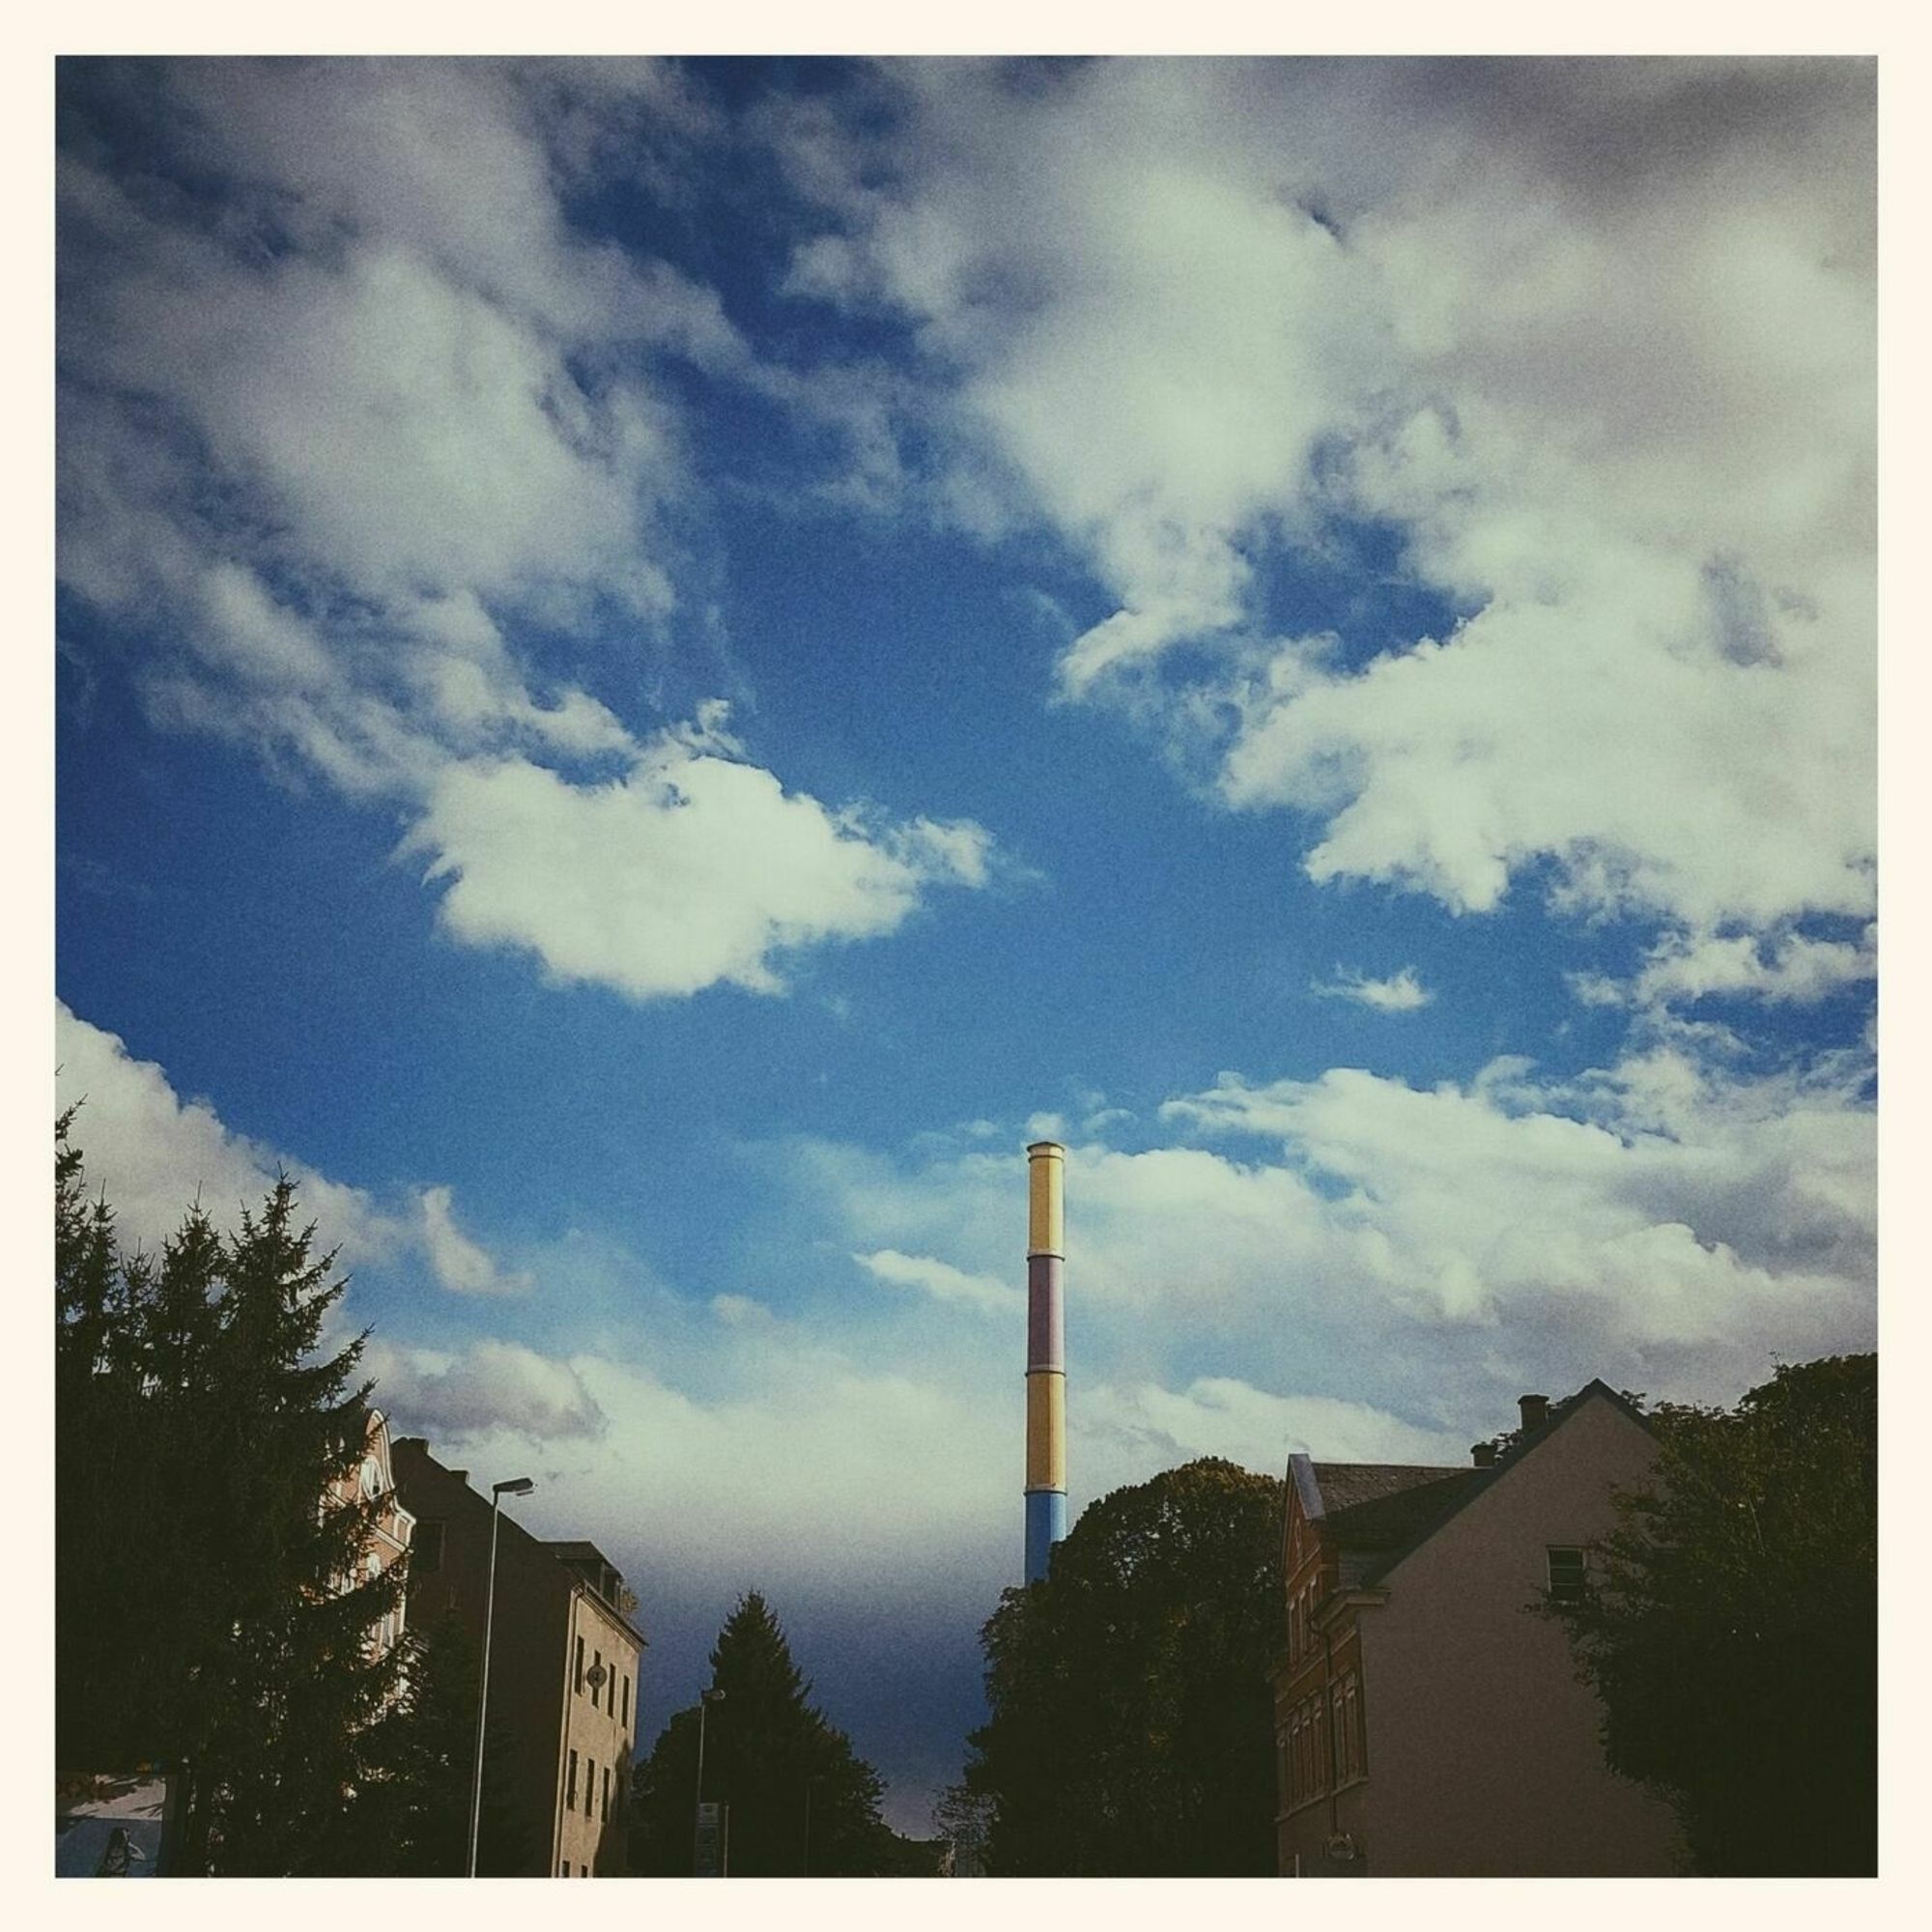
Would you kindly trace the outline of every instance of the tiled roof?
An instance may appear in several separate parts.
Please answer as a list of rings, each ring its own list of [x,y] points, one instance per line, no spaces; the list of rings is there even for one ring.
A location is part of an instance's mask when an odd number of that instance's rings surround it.
[[[1356,1550],[1389,1548],[1406,1540],[1450,1507],[1478,1472],[1469,1467],[1336,1463],[1315,1463],[1314,1471],[1324,1506],[1323,1523],[1341,1548]]]

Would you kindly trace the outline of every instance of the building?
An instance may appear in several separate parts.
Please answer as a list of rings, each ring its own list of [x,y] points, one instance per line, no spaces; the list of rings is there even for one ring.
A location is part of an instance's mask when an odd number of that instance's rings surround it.
[[[627,1783],[637,1728],[643,1638],[628,1620],[636,1603],[612,1564],[589,1542],[544,1543],[522,1529],[509,1504],[498,1514],[496,1589],[489,1689],[490,1774],[507,1779],[515,1843],[508,1860],[519,1876],[611,1876],[624,1872]],[[394,1449],[398,1485],[416,1521],[410,1588],[412,1618],[419,1629],[453,1611],[482,1645],[492,1529],[492,1499],[469,1486],[468,1472],[436,1463],[421,1438],[401,1438]],[[479,1848],[479,1869],[497,1869],[488,1848]]]
[[[371,1502],[378,1504],[378,1513],[360,1559],[369,1581],[381,1576],[409,1552],[415,1520],[403,1505],[396,1489],[388,1429],[381,1411],[370,1410],[364,1453],[356,1467],[330,1485],[327,1495],[334,1504],[353,1507]],[[400,1602],[370,1630],[371,1656],[385,1656],[400,1640],[406,1625],[406,1605]]]
[[[1298,1453],[1290,1460],[1283,1553],[1289,1644],[1273,1674],[1278,1773],[1277,1867],[1284,1876],[1664,1876],[1683,1870],[1679,1835],[1669,1807],[1604,1764],[1599,1701],[1576,1676],[1564,1629],[1536,1610],[1548,1595],[1587,1587],[1590,1544],[1615,1526],[1611,1491],[1640,1485],[1654,1466],[1654,1440],[1639,1411],[1598,1380],[1553,1408],[1540,1395],[1521,1398],[1521,1431],[1502,1453],[1478,1444],[1469,1467],[1317,1463]]]

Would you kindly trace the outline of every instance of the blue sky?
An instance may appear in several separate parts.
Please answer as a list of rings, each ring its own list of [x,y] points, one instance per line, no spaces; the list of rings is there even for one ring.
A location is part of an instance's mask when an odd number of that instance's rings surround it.
[[[1861,62],[279,63],[66,62],[59,75],[58,1088],[128,1232],[157,1242],[194,1193],[227,1215],[287,1164],[344,1264],[384,1409],[479,1478],[534,1473],[533,1528],[598,1539],[637,1587],[648,1634],[644,1740],[696,1692],[707,1642],[741,1589],[766,1591],[828,1710],[891,1780],[895,1822],[919,1829],[978,1712],[977,1629],[1021,1562],[1025,1141],[1066,1142],[1070,1507],[1195,1455],[1459,1461],[1534,1387],[1729,1401],[1774,1364],[1875,1340],[1873,69]]]

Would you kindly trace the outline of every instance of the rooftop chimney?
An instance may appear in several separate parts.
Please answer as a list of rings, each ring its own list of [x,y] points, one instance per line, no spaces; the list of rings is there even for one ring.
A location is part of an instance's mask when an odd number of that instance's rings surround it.
[[[1488,1468],[1494,1465],[1496,1458],[1495,1444],[1490,1440],[1471,1445],[1471,1453],[1473,1464],[1476,1468]]]
[[[1519,1398],[1522,1433],[1527,1434],[1543,1427],[1548,1421],[1549,1402],[1548,1396],[1537,1394],[1525,1394]]]

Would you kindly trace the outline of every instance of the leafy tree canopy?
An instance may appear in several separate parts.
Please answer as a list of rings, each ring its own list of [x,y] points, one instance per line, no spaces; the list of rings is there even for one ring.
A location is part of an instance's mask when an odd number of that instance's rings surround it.
[[[1652,1418],[1661,1443],[1657,1478],[1648,1489],[1618,1498],[1620,1525],[1593,1555],[1595,1585],[1578,1600],[1549,1606],[1568,1626],[1581,1673],[1604,1700],[1605,1753],[1615,1770],[1665,1791],[1677,1807],[1697,1869],[1712,1875],[1853,1875],[1876,1871],[1877,1624],[1877,1357],[1867,1353],[1783,1367],[1731,1409],[1660,1405]]]
[[[982,1632],[990,1722],[973,1735],[963,1789],[951,1797],[949,1814],[983,1838],[983,1857],[993,1875],[1271,1875],[1274,1869],[1272,1718],[1265,1681],[1279,1622],[1281,1483],[1209,1458],[1114,1492],[1090,1507],[1056,1551],[1046,1579],[1007,1593]]]

